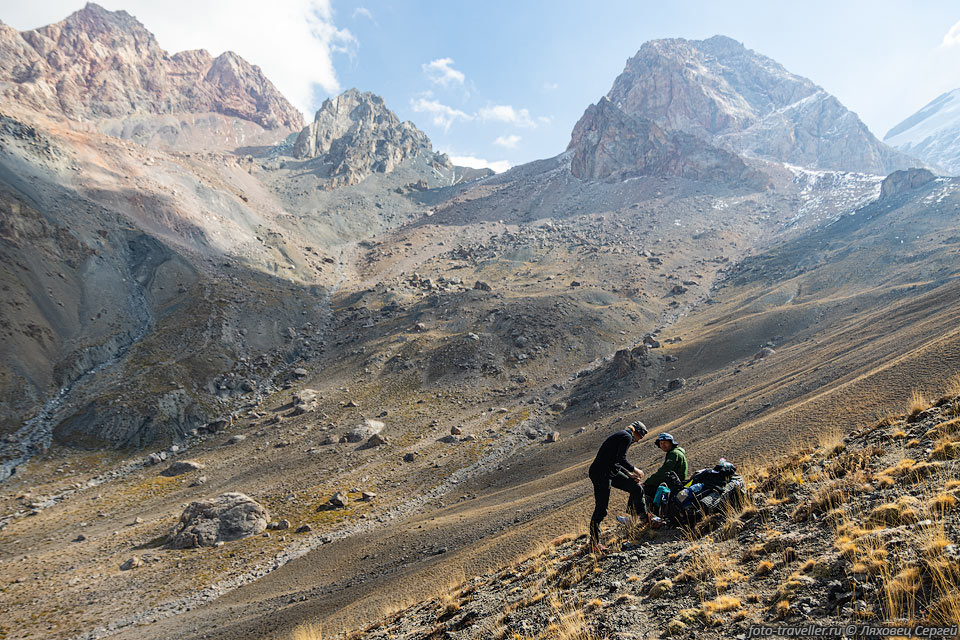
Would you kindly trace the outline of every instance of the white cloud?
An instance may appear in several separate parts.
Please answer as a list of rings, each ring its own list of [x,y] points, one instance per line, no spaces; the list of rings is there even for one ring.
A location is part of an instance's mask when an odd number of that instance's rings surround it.
[[[443,104],[435,100],[429,100],[426,98],[422,97],[411,101],[411,106],[414,111],[418,113],[427,113],[431,115],[434,124],[443,128],[444,132],[448,131],[452,124],[458,120],[470,121],[474,117],[462,111]]]
[[[942,46],[949,47],[960,45],[960,21],[959,21],[953,25],[944,37],[942,42]]]
[[[521,140],[522,138],[517,135],[509,135],[507,136],[499,136],[494,140],[494,144],[509,149],[515,149]]]
[[[490,161],[472,156],[450,156],[450,160],[456,165],[473,168],[489,168],[497,173],[501,173],[509,169],[511,165],[508,161],[504,160],[494,161]]]
[[[481,108],[478,112],[478,116],[481,120],[502,122],[525,128],[534,128],[538,125],[531,117],[528,109],[516,109],[509,105],[494,105]]]
[[[452,66],[454,62],[452,58],[441,58],[422,65],[422,69],[433,83],[446,87],[453,83],[463,85],[465,80],[465,74],[460,71],[453,68]]]
[[[159,3],[149,0],[96,0],[100,4],[111,11],[124,10],[138,19],[157,39],[161,47],[171,53],[191,49],[206,49],[215,56],[225,51],[234,51],[253,65],[257,65],[285,96],[311,120],[318,105],[313,96],[318,87],[322,93],[333,94],[341,91],[333,60],[334,54],[353,51],[358,43],[350,31],[336,27],[330,0],[288,0],[270,3],[267,9],[261,0],[168,0]],[[18,29],[30,29],[61,20],[83,5],[79,0],[50,0],[42,2],[5,3],[3,21]]]
[[[373,22],[375,22],[372,12],[365,7],[361,6],[356,8],[353,12],[351,17],[355,19],[359,16],[364,17],[368,19]]]
[[[555,82],[551,83],[549,82],[545,82],[542,86],[543,90],[546,91],[551,91],[555,90],[559,88],[559,84]]]

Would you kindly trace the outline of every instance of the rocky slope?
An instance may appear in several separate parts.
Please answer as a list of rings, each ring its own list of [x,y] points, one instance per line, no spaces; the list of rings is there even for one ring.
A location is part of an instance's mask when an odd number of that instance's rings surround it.
[[[960,89],[956,89],[940,96],[888,131],[884,138],[885,143],[903,152],[919,158],[934,166],[940,167],[952,175],[960,174]]]
[[[938,626],[956,625],[960,609],[953,580],[960,571],[960,523],[957,516],[960,397],[946,396],[931,408],[917,407],[914,413],[865,426],[853,435],[823,440],[819,446],[804,446],[791,455],[747,470],[748,504],[701,523],[697,530],[617,528],[609,535],[610,553],[589,555],[585,536],[566,535],[555,538],[521,562],[438,590],[441,594],[345,635],[350,638],[414,640],[440,637],[457,639],[566,638],[621,640],[655,637],[743,638],[751,625],[897,624],[907,620]]]
[[[759,157],[811,168],[844,170],[885,175],[891,171],[918,165],[917,161],[878,142],[857,116],[808,79],[792,74],[776,62],[749,49],[728,37],[716,36],[702,41],[679,39],[656,40],[644,44],[615,81],[606,98],[626,113],[651,120],[665,129],[685,131],[738,154]]]
[[[101,131],[133,139],[140,143],[167,148],[200,149],[233,148],[268,140],[278,141],[302,126],[302,116],[258,69],[230,51],[215,58],[203,50],[167,54],[142,24],[124,11],[111,12],[91,3],[60,22],[22,33],[0,23],[0,95],[27,108],[61,115],[73,122],[88,122]],[[218,134],[226,138],[218,142]]]
[[[328,173],[331,188],[359,183],[371,173],[390,173],[404,161],[423,156],[437,169],[451,170],[453,166],[445,155],[434,153],[429,138],[410,122],[400,122],[394,113],[387,108],[382,98],[371,93],[351,89],[334,98],[326,100],[316,114],[314,121],[300,132],[293,149],[294,157],[302,159],[319,158],[324,165],[329,165]]]

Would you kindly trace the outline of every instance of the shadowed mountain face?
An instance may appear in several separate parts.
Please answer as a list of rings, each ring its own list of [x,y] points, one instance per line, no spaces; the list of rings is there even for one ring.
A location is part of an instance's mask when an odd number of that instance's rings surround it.
[[[812,168],[845,170],[884,175],[894,170],[918,165],[917,161],[880,143],[853,112],[808,79],[790,73],[776,62],[749,49],[728,37],[716,36],[703,41],[671,39],[648,42],[631,58],[607,95],[611,102],[627,113],[651,120],[667,130],[680,130],[703,138],[734,152]]]
[[[169,56],[137,19],[122,11],[110,12],[92,3],[60,22],[22,33],[0,23],[0,91],[5,98],[31,108],[62,115],[73,121],[92,121],[99,130],[155,146],[210,149],[240,146],[237,141],[279,140],[302,126],[302,116],[259,70],[231,51],[214,58],[205,50],[187,51]],[[189,116],[182,123],[177,116]],[[218,134],[227,139],[218,143]]]

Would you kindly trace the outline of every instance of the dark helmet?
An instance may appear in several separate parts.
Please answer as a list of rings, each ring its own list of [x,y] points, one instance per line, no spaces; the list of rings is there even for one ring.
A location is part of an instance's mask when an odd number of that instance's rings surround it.
[[[671,442],[674,446],[678,446],[678,443],[670,433],[660,433],[655,439],[654,444],[659,447],[659,443],[663,441],[667,441]]]
[[[636,433],[641,437],[645,436],[648,432],[647,427],[639,420],[634,422],[629,425],[634,431]]]

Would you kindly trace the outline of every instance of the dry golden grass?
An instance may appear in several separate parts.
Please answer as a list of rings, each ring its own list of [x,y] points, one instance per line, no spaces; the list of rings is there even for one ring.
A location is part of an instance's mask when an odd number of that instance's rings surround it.
[[[916,618],[916,597],[922,586],[920,571],[918,567],[908,567],[903,569],[894,576],[884,575],[883,600],[884,618],[890,621],[902,621],[913,622]]]
[[[942,516],[947,512],[953,510],[957,503],[957,498],[952,495],[953,494],[943,492],[933,497],[928,503],[928,509],[935,514]]]
[[[913,389],[907,403],[907,412],[910,418],[915,417],[920,413],[929,408],[932,404],[919,389]]]
[[[587,603],[585,608],[588,612],[597,610],[602,609],[607,605],[603,600],[599,598],[595,598]]]
[[[841,429],[834,427],[824,432],[820,433],[817,439],[817,452],[825,456],[832,456],[841,453],[845,448],[845,439],[846,435]]]
[[[322,630],[319,624],[305,623],[295,628],[292,633],[291,640],[322,640]]]
[[[883,504],[873,508],[867,517],[867,521],[876,526],[897,526],[903,524],[908,524],[916,522],[919,518],[917,510],[920,506],[919,501],[911,496],[901,496],[896,502]]]
[[[755,574],[759,576],[763,576],[769,574],[773,570],[774,566],[773,562],[766,560],[760,562],[755,570]]]
[[[539,637],[543,640],[598,640],[597,636],[590,629],[582,612],[578,610],[571,610],[564,613],[557,622],[551,623]]]
[[[738,609],[742,606],[741,599],[724,595],[710,601],[704,602],[702,606],[705,612],[712,613],[724,612]]]
[[[955,460],[960,458],[960,442],[944,440],[936,444],[930,456],[935,460]]]
[[[937,440],[960,433],[960,418],[955,418],[939,424],[931,428],[924,433],[924,437],[933,440]]]
[[[674,583],[669,579],[663,579],[654,583],[650,588],[648,594],[650,598],[659,598],[663,596],[673,589]]]
[[[778,619],[783,619],[790,615],[791,611],[791,606],[788,600],[784,599],[777,602],[774,608],[774,611]]]

